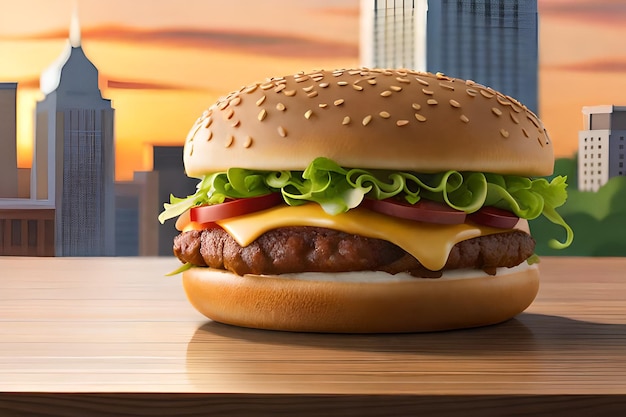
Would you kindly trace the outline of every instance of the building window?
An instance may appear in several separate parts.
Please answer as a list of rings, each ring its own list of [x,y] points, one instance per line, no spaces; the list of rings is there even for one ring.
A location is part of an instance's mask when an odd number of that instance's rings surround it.
[[[598,152],[597,157],[600,158],[601,156],[600,152],[599,154]]]
[[[620,144],[619,147],[619,149],[624,149],[624,145],[622,144]]]
[[[624,159],[624,154],[619,154],[619,158],[620,160]]]
[[[620,136],[620,141],[623,141],[624,139],[624,137],[622,136]]]
[[[623,168],[623,162],[619,162],[619,168]]]

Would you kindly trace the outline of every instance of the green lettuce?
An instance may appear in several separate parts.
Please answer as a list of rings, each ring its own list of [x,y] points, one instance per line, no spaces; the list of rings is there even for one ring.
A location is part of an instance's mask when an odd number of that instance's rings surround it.
[[[195,206],[205,204],[218,204],[229,198],[243,198],[259,196],[279,191],[288,205],[294,206],[311,202],[317,203],[329,214],[338,214],[357,207],[365,197],[377,199],[402,198],[413,205],[423,198],[440,202],[469,214],[477,211],[484,206],[493,206],[511,211],[521,218],[532,220],[542,215],[552,222],[563,227],[567,235],[563,243],[553,238],[548,244],[554,248],[564,248],[570,245],[573,239],[573,231],[555,210],[567,200],[566,177],[558,176],[549,181],[544,178],[533,179],[525,177],[487,173],[450,171],[433,174],[423,174],[385,170],[345,169],[329,158],[316,158],[304,171],[258,171],[235,168],[205,176],[198,185],[195,193],[185,198],[170,197],[170,203],[164,203],[164,210],[159,216],[159,222],[176,217]]]

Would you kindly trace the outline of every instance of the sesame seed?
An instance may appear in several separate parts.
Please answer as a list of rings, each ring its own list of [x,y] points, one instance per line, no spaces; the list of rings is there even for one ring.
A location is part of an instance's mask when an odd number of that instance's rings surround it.
[[[344,125],[348,125],[351,121],[351,120],[349,116],[345,116],[343,119],[342,124]]]
[[[338,77],[343,75],[343,72],[334,72],[333,75],[334,77]]]
[[[495,107],[494,107],[491,109],[493,113],[497,116],[501,116],[502,115],[502,111],[499,109]]]
[[[252,137],[248,136],[247,136],[244,142],[244,148],[250,148],[252,144],[253,140]]]
[[[390,89],[396,92],[398,92],[402,90],[402,87],[393,85],[389,87],[391,88]]]
[[[321,108],[326,108],[327,106],[327,104],[325,103],[321,103],[317,105]]]
[[[492,93],[486,90],[481,89],[480,92],[480,94],[484,97],[490,99],[488,98],[493,98],[495,94]]]
[[[343,104],[344,103],[344,99],[338,99],[333,102],[333,103],[335,106],[339,106]]]
[[[406,125],[410,123],[409,122],[408,120],[398,120],[396,123],[397,126],[401,127]]]
[[[257,84],[253,84],[244,89],[243,92],[247,94],[254,92],[258,87],[258,85]]]
[[[194,148],[193,143],[191,143],[189,149],[190,147],[189,156],[192,156],[193,154],[193,150]]]
[[[540,126],[538,120],[530,114],[527,114],[527,118],[531,121],[536,128],[540,129]]]
[[[318,94],[318,92],[317,91],[313,91],[309,93],[306,95],[310,98],[316,97]]]
[[[496,96],[497,101],[502,105],[508,106],[506,105],[511,105],[511,103],[510,101],[506,99],[507,98],[498,94]]]
[[[229,106],[227,105],[230,104],[226,101],[221,101],[218,105],[218,109],[220,110],[224,110],[224,109]]]
[[[421,109],[421,105],[416,103],[413,103],[412,106],[412,108],[416,110],[420,110]]]
[[[438,103],[438,101],[434,99],[429,99],[428,101],[427,99],[427,104],[432,105],[437,105]]]
[[[267,115],[267,111],[264,109],[262,109],[259,113],[257,117],[259,121],[263,121],[266,117]]]
[[[266,96],[264,95],[256,101],[256,105],[258,106],[262,105],[265,100],[266,100]]]
[[[275,88],[274,89],[275,92],[278,93],[285,89],[286,87],[286,85],[285,84],[281,84],[279,85]]]
[[[229,135],[227,138],[227,139],[224,146],[227,148],[231,146],[232,145],[234,141],[234,137],[233,135]]]
[[[370,79],[366,82],[368,82],[368,84],[372,85],[376,85],[377,83],[378,82],[374,79]]]
[[[340,81],[336,83],[340,86],[344,86],[348,84],[348,82],[344,81]]]
[[[312,110],[308,110],[304,113],[304,116],[306,119],[310,119],[313,114],[313,111]]]
[[[270,89],[270,88],[274,87],[274,83],[269,82],[267,83],[261,84],[260,87],[261,89],[266,90]]]
[[[432,90],[422,89],[422,92],[427,95],[432,95],[435,93]]]
[[[353,85],[353,88],[358,91],[362,91],[363,89],[363,87],[358,85]]]
[[[371,121],[372,120],[372,116],[370,115],[368,115],[364,117],[362,121],[363,126],[367,126]]]
[[[410,83],[410,80],[406,78],[402,77],[398,77],[395,79],[399,82],[404,83]]]
[[[286,108],[284,104],[279,102],[279,103],[276,104],[276,109],[280,111],[284,111]]]
[[[386,90],[382,92],[381,91],[380,96],[385,97],[389,97],[392,93],[391,91],[387,90]]]
[[[524,128],[522,128],[522,131],[525,137],[526,136],[528,138],[530,138],[528,131]]]
[[[450,100],[449,101],[450,105],[453,107],[457,108],[461,107],[460,103],[457,101],[453,99],[452,99]]]
[[[302,90],[308,93],[309,92],[313,90],[314,86],[315,85],[311,85],[309,86],[301,88],[304,89]]]
[[[429,86],[429,83],[426,81],[418,77],[415,78],[418,82],[419,83],[425,86]]]
[[[510,112],[510,116],[514,123],[518,124],[520,123],[519,120],[513,112]]]
[[[501,128],[503,129],[500,129],[500,133],[504,138],[508,138],[509,136],[509,132],[505,129]]]
[[[285,90],[284,93],[284,95],[291,97],[295,95],[296,94],[296,90]]]
[[[468,123],[470,121],[469,118],[465,115],[461,115],[460,118],[461,121],[465,123]]]
[[[212,121],[213,121],[211,117],[207,117],[206,122],[204,127],[207,128],[209,128],[212,123]]]
[[[205,140],[210,141],[212,139],[213,135],[212,131],[210,129],[208,132],[207,139]]]
[[[296,83],[300,83],[309,80],[310,78],[309,76],[303,75],[305,76],[300,76],[295,78]]]
[[[390,113],[389,113],[385,111],[381,111],[379,114],[379,116],[386,119],[390,117]]]
[[[478,93],[477,90],[469,88],[467,89],[466,90],[467,94],[471,96],[471,97],[475,97]]]
[[[226,112],[224,116],[226,119],[230,119],[232,118],[234,114],[234,110],[232,108],[230,109]]]
[[[282,126],[278,126],[277,130],[279,135],[282,137],[286,137],[287,135],[287,133],[284,127]]]
[[[240,120],[236,120],[232,122],[231,125],[233,127],[238,127],[240,124]]]
[[[320,83],[319,86],[321,88],[325,88],[329,86],[329,83],[327,82],[322,82],[324,83]]]
[[[537,136],[537,140],[541,147],[544,147],[544,145],[540,138],[538,137]]]
[[[350,72],[349,70],[349,75],[356,75],[360,74],[361,70],[351,70]]]
[[[230,101],[230,105],[236,106],[240,104],[241,102],[241,97],[239,96],[237,96]]]
[[[436,78],[440,80],[442,79],[445,80],[449,80],[449,77],[445,76],[445,74],[441,72],[437,72],[436,74]]]
[[[450,84],[442,82],[440,82],[439,85],[443,88],[453,91],[454,91],[454,86]]]
[[[418,113],[415,113],[415,117],[417,121],[423,122],[427,120],[426,117]]]

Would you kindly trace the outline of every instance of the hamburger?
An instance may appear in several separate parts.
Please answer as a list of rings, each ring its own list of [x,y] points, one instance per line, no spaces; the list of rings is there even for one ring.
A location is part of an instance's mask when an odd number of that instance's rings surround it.
[[[552,247],[568,247],[574,234],[555,209],[566,201],[566,178],[542,179],[554,171],[553,146],[540,119],[515,99],[475,82],[411,70],[355,68],[331,71],[322,70],[266,79],[245,86],[217,100],[195,123],[186,138],[183,155],[186,175],[200,179],[196,193],[183,199],[172,196],[159,217],[161,222],[174,217],[180,234],[174,239],[173,252],[182,262],[182,283],[192,305],[210,319],[232,325],[275,330],[360,333],[435,331],[495,324],[513,317],[528,307],[538,292],[539,272],[527,220],[543,215],[566,230],[565,241],[551,240]]]

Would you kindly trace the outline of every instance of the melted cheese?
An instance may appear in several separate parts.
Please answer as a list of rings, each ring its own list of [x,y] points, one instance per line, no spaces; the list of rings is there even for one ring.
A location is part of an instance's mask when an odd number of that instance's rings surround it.
[[[445,225],[419,222],[383,215],[360,207],[337,215],[327,214],[318,204],[308,204],[300,206],[282,206],[216,222],[223,228],[242,246],[247,246],[267,231],[281,227],[296,226],[317,226],[372,238],[382,239],[393,243],[412,255],[429,270],[439,270],[445,265],[451,249],[456,243],[479,236],[505,232],[510,230],[478,225],[471,223]],[[183,230],[200,229],[202,225],[186,221],[186,225],[176,224]],[[528,233],[528,224],[526,220],[520,220],[514,228]]]

